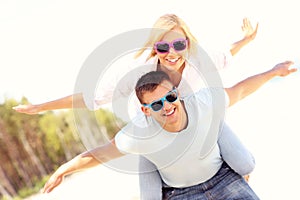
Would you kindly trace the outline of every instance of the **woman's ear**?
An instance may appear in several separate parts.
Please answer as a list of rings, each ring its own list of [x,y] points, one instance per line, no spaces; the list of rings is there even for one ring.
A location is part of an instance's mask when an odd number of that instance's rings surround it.
[[[141,109],[143,113],[147,116],[148,116],[152,115],[150,113],[150,109],[144,106],[142,106]]]

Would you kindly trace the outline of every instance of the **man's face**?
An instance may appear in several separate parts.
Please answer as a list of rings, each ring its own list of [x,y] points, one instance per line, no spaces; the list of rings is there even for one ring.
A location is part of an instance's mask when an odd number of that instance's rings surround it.
[[[166,130],[172,132],[176,132],[181,130],[182,128],[182,124],[186,122],[183,121],[183,115],[185,115],[185,113],[182,105],[180,101],[178,96],[176,101],[172,102],[171,103],[164,99],[168,99],[169,98],[165,95],[175,95],[171,91],[174,89],[172,84],[171,83],[167,81],[163,81],[153,92],[146,92],[143,96],[143,100],[146,104],[150,104],[156,101],[162,100],[163,97],[163,106],[160,110],[156,111],[155,111],[150,107],[142,106],[142,110],[147,116],[151,116]],[[178,95],[178,91],[177,94]]]

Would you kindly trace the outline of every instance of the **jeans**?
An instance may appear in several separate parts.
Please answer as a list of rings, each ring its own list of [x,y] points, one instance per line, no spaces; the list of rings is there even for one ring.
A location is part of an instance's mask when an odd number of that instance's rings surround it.
[[[236,172],[242,176],[250,174],[254,169],[255,167],[255,160],[253,156],[250,152],[243,144],[239,139],[237,136],[225,122],[220,129],[219,137],[218,139],[218,143],[220,150],[221,155],[223,160]]]
[[[163,186],[163,199],[166,200],[259,200],[258,196],[254,192],[247,183],[242,177],[242,176],[233,171],[224,161],[221,168],[217,173],[217,174],[207,181],[203,183],[194,186],[183,188],[174,188],[166,186]]]

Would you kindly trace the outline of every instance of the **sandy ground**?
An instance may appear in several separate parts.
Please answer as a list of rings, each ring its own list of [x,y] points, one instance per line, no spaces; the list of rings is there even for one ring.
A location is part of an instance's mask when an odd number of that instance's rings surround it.
[[[138,200],[139,198],[138,175],[128,174],[118,172],[105,166],[98,166],[72,175],[67,177],[62,184],[50,193],[48,194],[37,194],[33,196],[26,199],[27,200],[52,200],[89,199],[94,200],[92,199],[115,200]]]

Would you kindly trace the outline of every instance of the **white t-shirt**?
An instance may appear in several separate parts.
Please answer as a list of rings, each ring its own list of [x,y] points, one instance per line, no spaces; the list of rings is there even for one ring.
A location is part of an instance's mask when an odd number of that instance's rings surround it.
[[[186,187],[198,184],[206,181],[216,174],[222,165],[222,161],[217,143],[218,135],[220,126],[223,120],[225,107],[227,107],[229,102],[228,97],[223,88],[212,88],[208,89],[202,89],[193,95],[183,98],[188,117],[188,124],[187,128],[179,132],[169,132],[165,130],[153,119],[144,115],[139,115],[135,120],[124,127],[115,137],[116,145],[120,151],[125,153],[142,155],[155,164],[165,183],[173,187]]]

